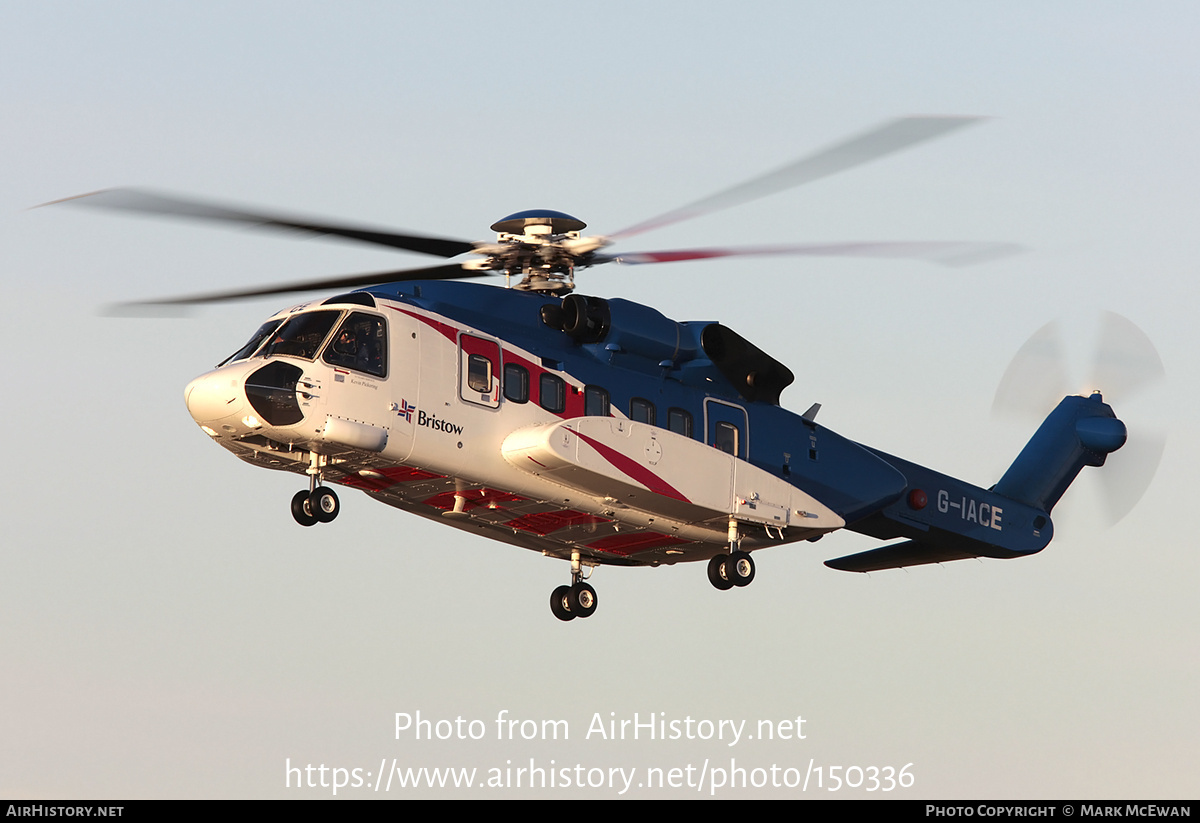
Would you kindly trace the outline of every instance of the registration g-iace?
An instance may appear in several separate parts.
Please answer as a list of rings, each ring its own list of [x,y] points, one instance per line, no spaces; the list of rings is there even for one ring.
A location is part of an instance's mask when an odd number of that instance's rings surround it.
[[[495,242],[470,242],[279,216],[132,190],[110,190],[70,200],[77,204],[297,230],[443,257],[452,261],[436,266],[153,302],[199,303],[302,290],[359,289],[284,309],[270,317],[242,348],[186,387],[190,415],[214,442],[252,465],[308,476],[289,506],[296,522],[305,527],[332,522],[342,509],[335,487],[358,490],[375,500],[458,529],[568,561],[570,581],[553,591],[550,610],[561,620],[590,617],[597,607],[597,593],[587,580],[597,565],[640,567],[703,561],[717,590],[746,586],[755,578],[755,551],[813,541],[842,528],[896,543],[827,561],[833,569],[863,572],[976,557],[1015,558],[1040,552],[1052,539],[1051,509],[1084,466],[1098,466],[1126,441],[1126,428],[1098,393],[1063,398],[999,482],[986,490],[848,439],[817,423],[818,403],[800,415],[780,407],[780,393],[795,380],[789,368],[719,322],[679,322],[636,302],[575,294],[576,270],[611,262],[639,265],[741,255],[822,255],[913,258],[962,263],[1010,250],[1006,244],[956,242],[815,244],[610,253],[613,242],[839,172],[960,128],[973,118],[898,119],[738,186],[606,236],[585,236],[585,223],[562,212],[530,209],[495,222]],[[502,274],[505,287],[454,281]]]

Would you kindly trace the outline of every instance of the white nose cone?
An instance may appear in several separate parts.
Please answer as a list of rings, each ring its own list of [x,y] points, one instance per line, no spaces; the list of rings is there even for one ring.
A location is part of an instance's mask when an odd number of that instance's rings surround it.
[[[229,418],[235,418],[242,414],[246,404],[243,383],[243,374],[238,369],[224,369],[207,373],[190,382],[185,390],[185,401],[190,414],[198,424],[214,428],[223,421]]]

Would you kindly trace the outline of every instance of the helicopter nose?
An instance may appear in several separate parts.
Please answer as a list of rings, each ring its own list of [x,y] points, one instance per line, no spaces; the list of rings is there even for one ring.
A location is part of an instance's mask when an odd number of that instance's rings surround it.
[[[243,375],[234,373],[234,370],[217,370],[203,375],[190,382],[185,390],[185,401],[190,414],[198,424],[211,428],[217,428],[221,423],[229,418],[235,418],[242,413],[245,406],[245,394],[243,388]]]

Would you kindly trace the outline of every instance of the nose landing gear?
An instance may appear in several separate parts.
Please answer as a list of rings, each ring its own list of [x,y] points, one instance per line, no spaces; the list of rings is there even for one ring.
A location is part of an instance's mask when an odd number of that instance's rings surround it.
[[[308,527],[320,522],[327,523],[335,519],[340,510],[340,502],[333,489],[323,486],[319,486],[310,491],[300,491],[291,500],[291,511],[294,518],[300,525]]]
[[[316,517],[312,512],[309,500],[310,493],[306,491],[300,491],[292,498],[291,505],[291,511],[296,522],[305,527],[313,526],[318,522]]]
[[[296,522],[305,527],[312,526],[319,522],[325,523],[332,522],[340,511],[340,501],[333,489],[319,484],[323,478],[320,471],[321,455],[311,453],[311,466],[308,472],[310,479],[310,491],[299,491],[291,500],[291,511]]]
[[[318,521],[328,523],[335,519],[340,510],[340,502],[335,492],[329,487],[319,486],[309,494],[309,506]]]

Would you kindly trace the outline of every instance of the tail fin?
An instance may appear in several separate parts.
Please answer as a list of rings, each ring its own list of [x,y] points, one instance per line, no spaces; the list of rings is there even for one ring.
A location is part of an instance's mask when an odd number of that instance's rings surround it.
[[[1097,391],[1089,397],[1075,396],[1065,397],[1043,423],[992,491],[1049,513],[1084,466],[1103,466],[1108,454],[1121,448],[1126,440],[1126,428]]]

